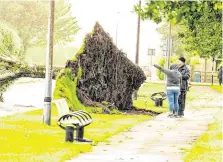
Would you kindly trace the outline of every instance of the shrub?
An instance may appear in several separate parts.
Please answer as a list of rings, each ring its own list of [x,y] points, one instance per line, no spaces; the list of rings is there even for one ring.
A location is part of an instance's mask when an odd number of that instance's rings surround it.
[[[157,72],[157,75],[160,80],[164,80],[164,73],[157,69],[156,74]],[[165,61],[166,63],[165,57],[163,57],[159,60],[158,65],[164,67],[165,65]],[[173,57],[170,58],[170,63],[174,63],[177,62],[178,58],[173,56]]]

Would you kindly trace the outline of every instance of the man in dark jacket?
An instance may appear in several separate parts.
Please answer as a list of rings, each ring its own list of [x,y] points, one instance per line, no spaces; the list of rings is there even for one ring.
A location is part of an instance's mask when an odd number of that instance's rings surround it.
[[[178,69],[182,76],[182,82],[180,88],[181,94],[180,94],[178,102],[179,102],[179,109],[178,114],[180,117],[184,116],[185,105],[186,99],[186,94],[188,87],[188,81],[190,77],[190,72],[188,68],[185,63],[186,61],[187,60],[183,57],[180,57],[178,63],[179,69]]]
[[[223,84],[222,83],[222,66],[221,66],[218,72],[219,85]]]

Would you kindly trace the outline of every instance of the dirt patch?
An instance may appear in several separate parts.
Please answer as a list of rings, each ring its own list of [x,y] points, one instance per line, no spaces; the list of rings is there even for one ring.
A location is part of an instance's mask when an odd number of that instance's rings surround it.
[[[161,114],[160,112],[156,112],[154,111],[141,108],[136,109],[135,107],[133,110],[123,111],[124,114],[134,115],[132,114],[137,115],[146,115],[155,116]]]

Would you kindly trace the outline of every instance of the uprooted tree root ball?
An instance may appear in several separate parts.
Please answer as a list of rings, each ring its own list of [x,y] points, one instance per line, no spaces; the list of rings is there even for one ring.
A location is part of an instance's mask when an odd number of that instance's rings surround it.
[[[70,108],[73,110],[82,109],[82,106],[98,106],[100,107],[104,105],[112,106],[116,107],[120,110],[134,110],[132,99],[132,95],[134,90],[138,90],[141,85],[146,79],[145,75],[141,68],[136,65],[129,60],[126,56],[126,54],[119,50],[114,44],[108,33],[107,34],[97,22],[91,34],[87,34],[84,40],[82,47],[72,60],[68,60],[65,68],[57,78],[57,82],[56,87],[54,93],[54,99],[62,98],[62,97],[66,98]]]

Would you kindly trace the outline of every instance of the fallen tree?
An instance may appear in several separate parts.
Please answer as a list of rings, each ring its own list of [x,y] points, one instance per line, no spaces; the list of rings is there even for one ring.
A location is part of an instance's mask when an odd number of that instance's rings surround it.
[[[0,102],[4,100],[2,95],[13,82],[17,79],[22,77],[41,78],[45,78],[45,66],[35,65],[37,66],[31,66],[33,67],[17,62],[19,61],[9,58],[11,57],[0,56]],[[57,78],[56,77],[56,76],[62,68],[53,67],[53,79]]]
[[[27,77],[44,78],[45,76],[45,66],[32,66],[26,65],[24,61],[25,55],[23,43],[21,39],[16,30],[14,30],[11,26],[4,22],[0,22],[0,100],[3,101],[2,94],[2,93],[6,91],[8,87],[12,84],[15,79],[22,77]],[[54,71],[54,73],[53,77],[55,78],[56,74],[60,69],[56,68]]]
[[[54,92],[54,99],[66,98],[69,106],[71,110],[83,109],[87,106],[95,106],[112,105],[120,110],[129,110],[134,109],[132,101],[132,95],[134,90],[138,90],[141,85],[146,79],[146,77],[141,69],[127,58],[125,53],[118,49],[114,44],[108,33],[104,32],[103,28],[97,23],[96,24],[93,31],[91,34],[87,34],[84,40],[82,47],[72,60],[67,61],[65,69],[58,75],[56,85]]]

